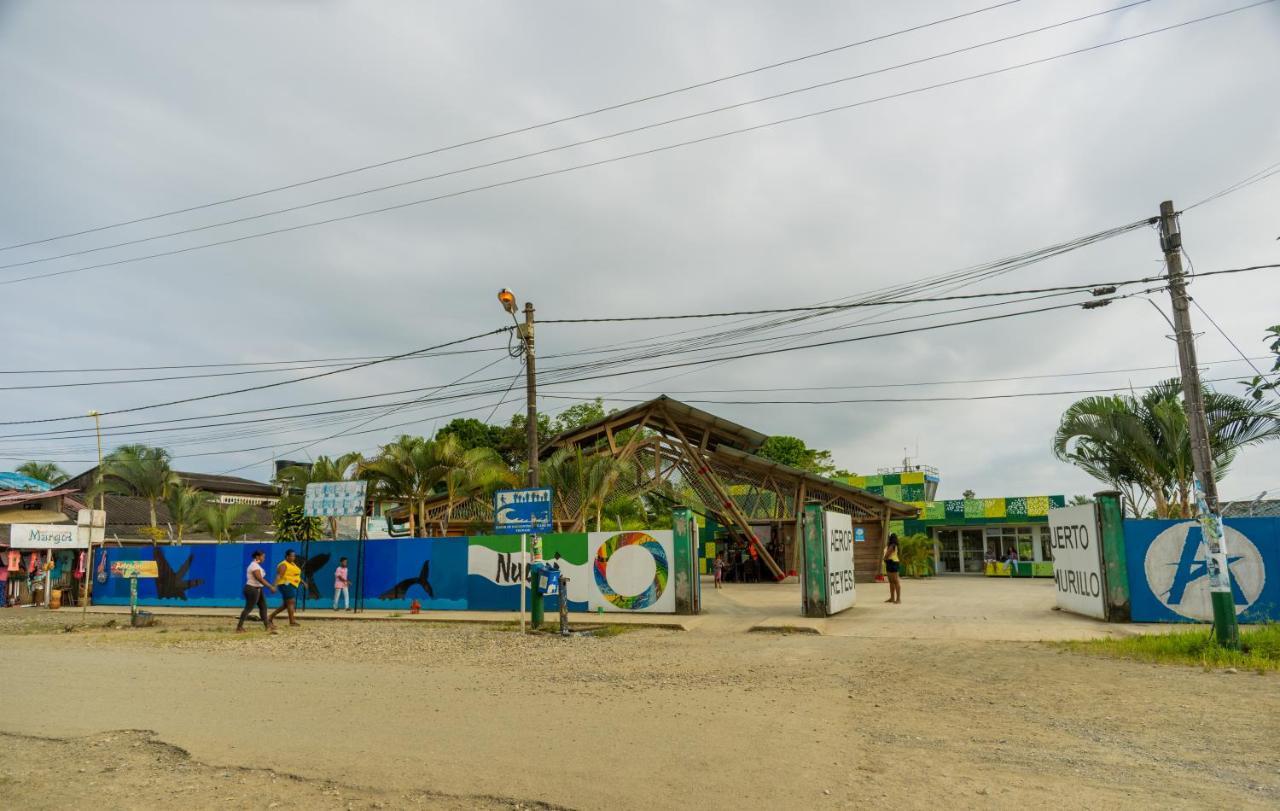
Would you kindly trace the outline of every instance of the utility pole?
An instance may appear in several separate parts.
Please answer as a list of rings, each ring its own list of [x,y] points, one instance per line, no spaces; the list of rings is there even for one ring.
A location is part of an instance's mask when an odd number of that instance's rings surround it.
[[[1213,610],[1215,635],[1219,644],[1228,648],[1239,648],[1239,634],[1231,585],[1224,531],[1219,506],[1202,386],[1200,382],[1194,336],[1191,325],[1186,284],[1181,258],[1182,241],[1176,211],[1171,200],[1160,204],[1160,222],[1161,245],[1167,267],[1176,339],[1195,475],[1197,516],[1201,526]]]
[[[528,487],[539,487],[539,454],[536,394],[536,379],[534,321],[534,305],[527,301],[524,306],[524,323],[520,329],[520,335],[524,342],[524,350],[526,370],[526,422],[528,462]]]

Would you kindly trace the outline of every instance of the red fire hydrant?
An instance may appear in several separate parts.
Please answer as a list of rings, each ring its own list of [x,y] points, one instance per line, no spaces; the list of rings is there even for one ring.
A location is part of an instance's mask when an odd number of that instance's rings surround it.
[[[410,610],[409,608],[411,614],[419,614],[421,610],[421,605],[418,599],[415,598],[411,603]]]

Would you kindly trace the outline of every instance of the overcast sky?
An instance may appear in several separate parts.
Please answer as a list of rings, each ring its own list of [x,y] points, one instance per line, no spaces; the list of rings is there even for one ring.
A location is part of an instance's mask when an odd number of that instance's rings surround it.
[[[154,366],[389,355],[503,327],[495,291],[509,286],[545,319],[683,313],[808,305],[922,279],[1149,217],[1166,198],[1184,207],[1280,160],[1280,4],[1274,4],[1033,67],[690,146],[283,234],[0,287],[5,323],[2,370]],[[975,10],[996,0],[897,3],[789,2],[295,2],[0,2],[0,244],[12,245],[225,199],[589,111]],[[1167,322],[1141,297],[1096,310],[1056,312],[721,363],[554,386],[553,369],[603,355],[550,356],[720,326],[704,321],[542,326],[537,334],[550,395],[604,395],[613,408],[664,390],[682,400],[929,398],[1149,385],[1174,369],[1063,377],[1048,376],[1175,364]],[[1125,3],[1027,0],[971,17],[610,112],[226,205],[2,252],[0,265],[58,256],[451,171],[954,50]],[[559,152],[191,234],[0,270],[0,280],[113,262],[456,192],[909,90],[1116,39],[1246,4],[1247,0],[1153,0],[1123,11],[951,57]],[[1070,395],[980,401],[700,406],[763,432],[798,435],[863,474],[910,457],[942,469],[941,497],[1095,492],[1097,483],[1051,456],[1050,438]],[[179,469],[269,478],[271,457],[370,450],[402,431],[427,434],[454,412],[504,422],[522,405],[519,384],[500,407],[500,394],[352,414],[346,423],[278,422],[127,437],[171,446]],[[194,417],[498,377],[481,387],[505,389],[519,365],[501,350],[395,363],[251,393],[103,418],[105,431],[124,423]],[[1186,213],[1184,241],[1200,272],[1278,261],[1280,176]],[[317,371],[0,392],[0,421],[32,420],[147,405],[313,374]],[[1152,276],[1162,270],[1155,232],[1147,228],[965,288],[964,293]],[[1263,330],[1280,319],[1280,274],[1267,271],[1200,280],[1192,293],[1248,356],[1264,355]],[[855,320],[920,316],[958,304],[856,312],[790,326],[789,332],[839,328],[791,345],[1018,310],[1041,303],[849,328]],[[93,438],[0,438],[0,470],[29,458],[56,459],[74,473],[94,457]],[[1279,444],[1243,453],[1222,488],[1227,499],[1280,490]],[[1197,310],[1200,357],[1218,389],[1239,394],[1248,368]],[[245,370],[228,369],[0,375],[2,387]],[[634,369],[787,344],[766,343],[643,360]],[[993,379],[1004,382],[772,392],[765,389]],[[84,421],[0,427],[0,433],[92,428]],[[423,392],[301,410],[404,401]],[[540,407],[556,411],[574,401],[547,397]],[[493,336],[459,348],[503,347]]]

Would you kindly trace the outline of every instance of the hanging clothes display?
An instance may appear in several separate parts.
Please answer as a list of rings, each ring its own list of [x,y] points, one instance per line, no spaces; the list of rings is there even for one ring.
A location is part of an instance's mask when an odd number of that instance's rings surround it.
[[[84,578],[86,571],[86,553],[82,551],[77,553],[76,560],[73,570],[73,575],[76,580],[80,580]]]
[[[9,549],[7,557],[7,570],[10,572],[16,572],[21,570],[21,552],[15,549]]]

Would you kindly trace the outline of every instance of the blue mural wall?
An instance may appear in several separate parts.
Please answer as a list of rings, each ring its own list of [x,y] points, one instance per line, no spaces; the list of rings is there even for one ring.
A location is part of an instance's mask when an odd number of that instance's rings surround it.
[[[1126,558],[1129,578],[1132,620],[1140,622],[1207,622],[1213,620],[1201,528],[1196,521],[1126,519],[1124,523]],[[1241,622],[1280,621],[1280,518],[1228,518],[1225,522],[1227,551],[1237,615]]]
[[[415,601],[425,610],[517,611],[522,587],[529,602],[528,574],[520,562],[518,536],[481,536],[293,543],[235,543],[106,548],[106,572],[117,561],[155,560],[160,577],[139,580],[139,604],[146,606],[241,607],[245,573],[255,549],[266,553],[263,565],[270,579],[288,549],[296,552],[307,584],[299,594],[299,607],[305,610],[331,610],[334,591],[334,571],[342,557],[347,557],[353,604],[359,597],[365,609],[407,611]],[[567,598],[570,611],[647,611],[672,614],[675,609],[670,568],[672,536],[669,531],[545,535],[543,549],[547,564],[569,579]],[[94,583],[93,601],[100,605],[128,605],[129,580],[109,574],[106,583]],[[559,610],[559,596],[550,596],[544,606],[550,614]],[[279,596],[268,594],[271,606],[279,605]]]

